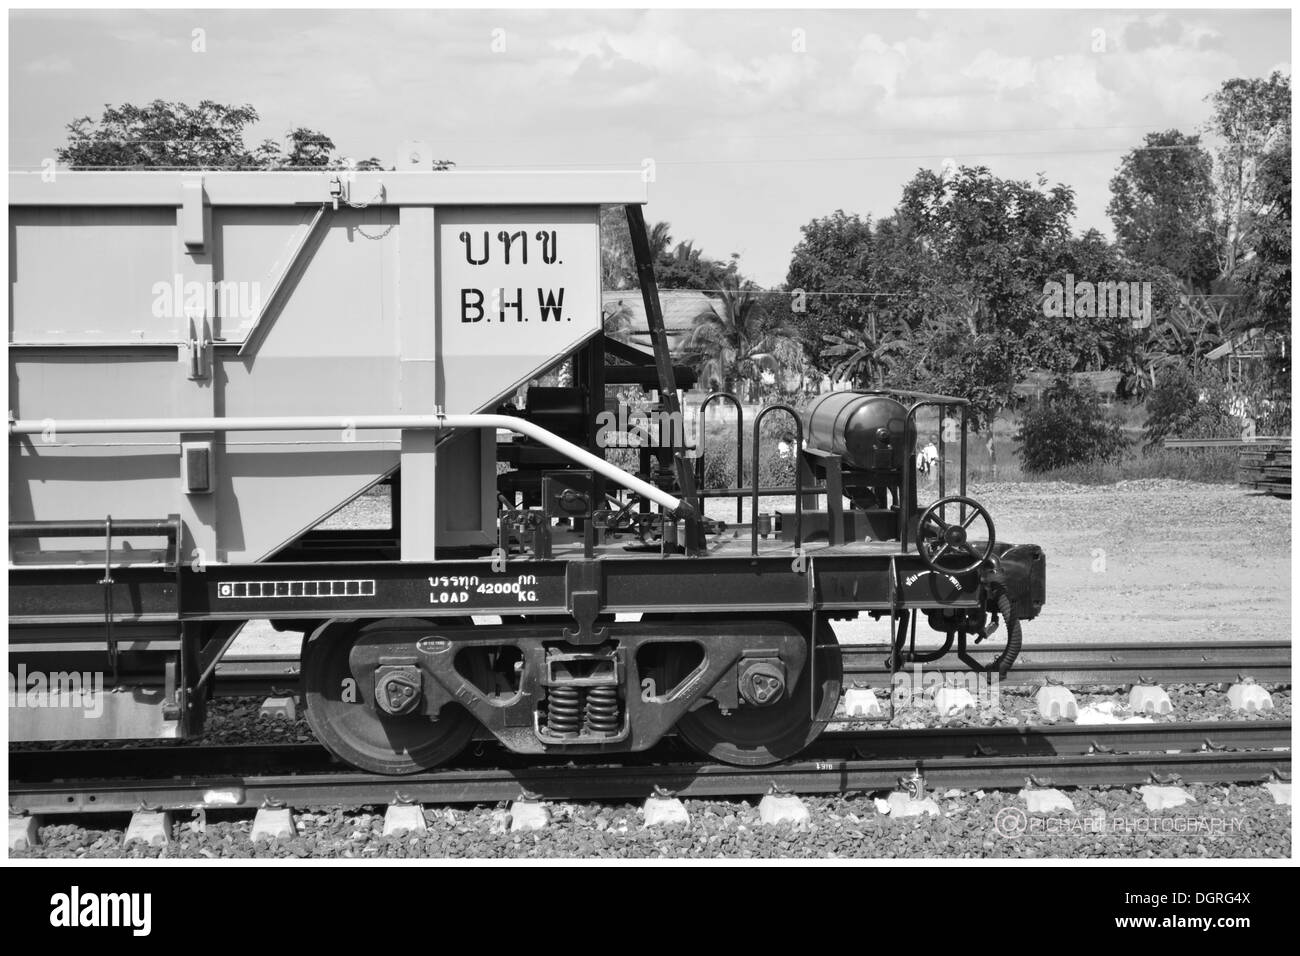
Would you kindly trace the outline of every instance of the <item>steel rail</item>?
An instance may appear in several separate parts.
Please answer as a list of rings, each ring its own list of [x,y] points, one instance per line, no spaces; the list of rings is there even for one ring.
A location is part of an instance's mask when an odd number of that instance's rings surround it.
[[[1137,683],[1148,679],[1177,683],[1228,683],[1249,675],[1261,683],[1289,684],[1291,679],[1291,647],[1289,641],[1270,642],[1217,642],[1189,645],[1170,642],[1037,645],[1022,651],[1011,671],[999,681],[1003,685],[1023,685],[1049,682],[1072,686]],[[882,689],[890,685],[886,645],[844,646],[845,673],[858,682]],[[982,663],[992,663],[1004,649],[999,645],[975,649],[971,656]],[[923,670],[961,673],[967,670],[957,661],[950,669],[937,662],[921,666]],[[901,672],[909,672],[913,666],[905,661]]]
[[[665,746],[617,766],[573,761],[560,765],[530,765],[522,758],[495,751],[482,760],[507,766],[456,766],[400,779],[338,769],[324,749],[313,744],[11,752],[10,806],[14,811],[45,814],[126,811],[144,806],[168,809],[257,807],[268,801],[297,806],[480,802],[510,799],[525,791],[560,800],[643,797],[659,787],[687,796],[753,795],[778,787],[810,793],[889,789],[919,772],[930,785],[993,788],[1023,785],[1027,779],[1043,786],[1167,782],[1261,781],[1289,776],[1291,727],[1289,721],[1239,721],[1087,727],[1070,726],[891,730],[826,734],[799,760],[771,767],[741,768],[693,762],[653,762],[672,750]]]
[[[775,789],[810,794],[889,790],[921,778],[927,788],[1002,789],[1032,785],[1050,787],[1184,783],[1263,782],[1290,777],[1290,752],[1262,750],[1223,752],[962,757],[926,759],[795,761],[761,769],[704,764],[677,764],[635,767],[595,766],[446,770],[398,778],[351,772],[266,776],[223,776],[111,782],[65,780],[36,784],[10,783],[10,811],[33,814],[128,812],[140,809],[253,809],[265,805],[298,807],[379,806],[394,803],[483,803],[514,799],[526,793],[550,800],[642,799],[662,790],[689,798],[757,796]]]
[[[1029,726],[959,727],[908,729],[893,728],[829,730],[800,755],[800,759],[845,758],[893,759],[1001,755],[1033,755],[1137,752],[1246,750],[1290,747],[1291,723],[1282,719],[1084,726],[1065,724]],[[111,779],[124,776],[238,773],[304,773],[342,767],[319,743],[287,743],[65,748],[54,750],[19,750],[10,752],[10,778],[29,782],[53,780],[72,772],[83,778]],[[487,762],[491,764],[571,763],[570,756],[552,756],[529,760],[491,744],[477,754],[467,753],[456,759],[455,766]],[[648,752],[620,756],[622,765],[671,762],[681,752],[668,743]]]

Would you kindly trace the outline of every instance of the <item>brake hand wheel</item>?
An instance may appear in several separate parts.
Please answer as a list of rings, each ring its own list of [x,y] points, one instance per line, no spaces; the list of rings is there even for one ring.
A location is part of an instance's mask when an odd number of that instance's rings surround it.
[[[918,523],[917,540],[918,551],[924,562],[932,569],[940,573],[963,574],[976,570],[991,556],[995,542],[995,531],[991,517],[986,509],[974,499],[961,496],[949,496],[933,502],[921,515]],[[982,519],[987,532],[987,538],[982,548],[977,551],[968,540],[968,530],[977,518]],[[942,517],[946,505],[965,505],[968,510],[965,520],[949,524]],[[943,558],[953,559],[967,557],[970,562],[954,565],[950,561],[942,565],[938,562]]]

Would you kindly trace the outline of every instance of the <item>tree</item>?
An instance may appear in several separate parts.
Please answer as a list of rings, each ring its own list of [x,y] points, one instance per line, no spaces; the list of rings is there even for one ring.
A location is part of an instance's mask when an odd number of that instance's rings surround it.
[[[623,206],[603,206],[600,215],[602,287],[608,290],[624,290],[636,287],[638,279],[625,210]],[[653,262],[666,255],[671,244],[670,227],[667,222],[660,221],[649,227],[647,233]]]
[[[245,148],[243,137],[246,127],[258,120],[258,112],[250,105],[230,106],[203,99],[197,107],[157,99],[142,108],[127,103],[117,107],[107,106],[98,122],[86,115],[70,123],[68,143],[56,150],[57,159],[75,169],[104,168],[198,167],[217,169],[254,169],[260,161]]]
[[[789,336],[789,326],[776,314],[764,306],[760,290],[741,276],[734,262],[723,277],[715,307],[696,315],[684,349],[688,360],[700,370],[700,380],[736,394],[744,383],[746,394],[739,396],[746,401],[757,401],[763,372],[781,373],[777,355],[782,339]]]
[[[1217,198],[1222,225],[1220,236],[1220,278],[1232,281],[1243,256],[1254,243],[1254,223],[1267,203],[1258,174],[1260,161],[1281,139],[1290,139],[1291,119],[1291,83],[1289,77],[1275,71],[1268,79],[1234,79],[1227,81],[1210,98],[1213,114],[1209,127],[1224,143],[1218,153],[1219,158]]]
[[[821,371],[827,372],[845,357],[840,353],[828,354],[824,342],[832,341],[846,347],[866,334],[865,321],[873,299],[871,295],[872,221],[837,210],[831,215],[812,220],[801,228],[802,237],[794,249],[786,280],[792,305],[791,324],[812,364]]]
[[[901,318],[909,329],[905,361],[898,362],[896,385],[968,398],[976,428],[990,421],[997,409],[1014,401],[1016,385],[1039,357],[1031,346],[1048,338],[1041,327],[1061,320],[1045,318],[1041,305],[1044,280],[1059,268],[1070,235],[1069,220],[1074,211],[1073,192],[1067,186],[999,179],[983,167],[962,167],[946,177],[923,169],[907,185],[895,214],[877,225],[873,252],[872,287],[902,294],[883,300],[877,308],[887,317]]]
[[[288,133],[285,138],[286,148],[282,148],[275,140],[266,139],[254,153],[259,168],[268,170],[345,169],[357,171],[380,170],[384,168],[380,160],[374,157],[359,161],[334,155],[335,145],[326,134],[304,127],[298,127]],[[437,161],[434,168],[445,169],[454,164],[447,161]]]
[[[885,388],[887,375],[907,350],[910,330],[899,321],[882,327],[874,315],[868,315],[865,326],[823,336],[825,343],[820,356],[829,364],[828,373],[832,381],[847,381],[857,387]]]
[[[1253,238],[1251,253],[1241,267],[1240,277],[1247,290],[1247,305],[1256,325],[1268,332],[1290,334],[1291,317],[1291,139],[1288,132],[1262,158],[1257,172],[1256,195],[1259,206],[1253,218],[1250,231]]]
[[[1258,171],[1258,194],[1261,206],[1252,223],[1253,247],[1239,271],[1240,285],[1245,290],[1244,313],[1250,318],[1239,323],[1259,329],[1264,353],[1260,374],[1248,384],[1249,403],[1258,428],[1266,434],[1290,430],[1291,358],[1291,142],[1288,134],[1276,143],[1262,158]]]
[[[667,289],[685,289],[710,292],[726,288],[730,267],[705,256],[702,250],[696,247],[691,239],[676,244],[671,252],[663,251],[657,254],[655,262],[656,279],[660,287]]]
[[[1216,235],[1213,205],[1213,164],[1209,153],[1201,147],[1198,136],[1187,136],[1175,129],[1146,135],[1143,145],[1126,154],[1110,183],[1111,199],[1106,210],[1112,221],[1120,250],[1132,261],[1160,266],[1185,282],[1188,292],[1208,292],[1219,270],[1215,255]]]
[[[68,142],[55,150],[58,160],[76,169],[194,168],[221,170],[273,170],[318,169],[380,170],[385,167],[375,156],[359,161],[335,155],[335,144],[325,133],[299,126],[285,135],[286,149],[273,139],[267,139],[251,150],[244,143],[244,133],[260,116],[252,105],[231,106],[204,100],[197,107],[158,99],[141,108],[128,103],[115,107],[107,105],[99,121],[84,116],[68,124]],[[441,159],[433,163],[434,169],[447,169],[455,163]]]

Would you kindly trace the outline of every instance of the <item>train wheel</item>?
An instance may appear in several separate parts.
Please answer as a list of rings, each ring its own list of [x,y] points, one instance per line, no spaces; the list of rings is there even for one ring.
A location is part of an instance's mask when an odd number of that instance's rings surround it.
[[[713,760],[738,766],[759,766],[771,764],[794,757],[822,733],[838,705],[843,681],[842,660],[835,635],[827,619],[818,622],[818,647],[815,673],[817,698],[815,716],[810,705],[810,685],[806,663],[794,689],[789,691],[775,704],[760,707],[744,706],[725,716],[713,702],[682,717],[676,725],[677,732],[693,748]]]
[[[421,714],[394,717],[375,706],[373,679],[366,675],[353,675],[348,657],[356,640],[370,627],[379,626],[383,622],[331,621],[304,638],[301,666],[301,679],[307,707],[307,720],[320,741],[335,755],[360,769],[383,774],[409,774],[432,768],[455,756],[470,742],[477,721],[458,704],[446,704],[436,720]]]

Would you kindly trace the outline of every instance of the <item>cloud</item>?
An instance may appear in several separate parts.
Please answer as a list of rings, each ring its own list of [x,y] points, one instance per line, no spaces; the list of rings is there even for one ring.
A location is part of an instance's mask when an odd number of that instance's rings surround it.
[[[461,165],[637,166],[645,155],[660,163],[648,216],[672,220],[675,235],[697,238],[711,255],[744,248],[747,270],[766,282],[782,277],[800,224],[838,207],[886,216],[918,165],[936,169],[944,157],[988,165],[996,175],[1029,178],[1039,170],[1078,189],[1081,225],[1105,225],[1107,183],[1121,154],[1150,130],[1177,127],[1192,133],[1209,116],[1205,96],[1231,77],[1291,71],[1287,12],[1168,11],[1152,13],[1102,11],[586,10],[235,11],[17,15],[11,20],[12,76],[60,75],[56,83],[27,82],[31,93],[10,104],[14,164],[34,164],[65,136],[63,125],[108,103],[147,102],[153,98],[254,104],[263,117],[249,142],[303,125],[327,132],[344,154],[388,157],[402,139],[423,138]],[[207,54],[190,54],[190,30],[207,29]],[[492,52],[493,30],[505,30],[506,48]],[[1092,51],[1097,30],[1105,31],[1106,52]],[[802,53],[793,41],[796,28],[807,38]]]
[[[74,64],[69,57],[59,54],[48,54],[31,61],[21,67],[24,72],[36,75],[53,75],[70,73],[74,72]]]

